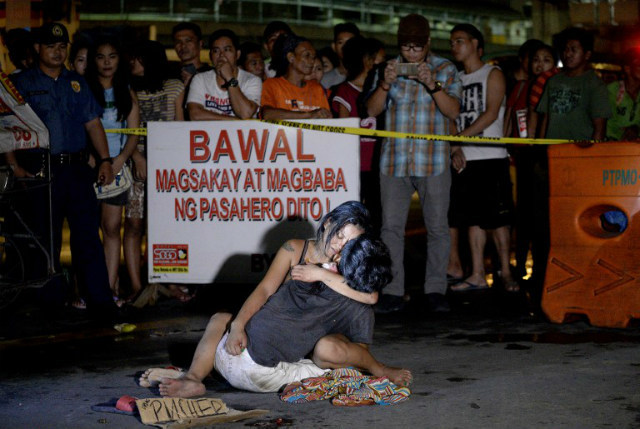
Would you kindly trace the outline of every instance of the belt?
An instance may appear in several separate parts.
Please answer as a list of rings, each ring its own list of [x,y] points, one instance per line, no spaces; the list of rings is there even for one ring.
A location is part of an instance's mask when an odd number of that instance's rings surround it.
[[[67,153],[51,154],[51,161],[52,165],[68,165],[86,163],[87,159],[84,152],[80,151],[80,152],[71,153]]]

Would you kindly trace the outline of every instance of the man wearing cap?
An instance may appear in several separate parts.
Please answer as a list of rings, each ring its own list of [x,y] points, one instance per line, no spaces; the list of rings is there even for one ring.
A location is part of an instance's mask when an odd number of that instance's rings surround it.
[[[59,273],[63,217],[67,218],[71,234],[70,238],[74,265],[78,270],[78,278],[88,289],[87,303],[89,309],[97,316],[111,317],[115,311],[108,280],[104,253],[98,232],[98,206],[92,182],[108,184],[113,181],[114,176],[105,133],[100,120],[102,110],[82,76],[65,68],[69,39],[67,29],[59,23],[48,23],[40,29],[35,47],[38,54],[38,66],[13,76],[13,81],[17,89],[48,128],[50,136],[51,170],[51,216],[53,228],[54,253],[52,257]],[[29,190],[29,217],[34,221],[30,226],[46,243],[49,235],[49,196],[42,186],[35,186]],[[7,161],[17,178],[36,176],[46,168],[46,152],[41,149],[31,149],[7,154]],[[57,276],[42,289],[44,301],[51,307],[63,304],[66,297],[62,280]],[[87,163],[87,133],[90,138],[97,154],[97,176]],[[38,270],[44,275],[46,262],[41,252],[36,252],[31,260],[30,272]]]
[[[449,143],[443,140],[424,140],[409,138],[388,138],[383,141],[380,165],[380,177],[382,212],[382,224],[381,237],[390,249],[393,265],[393,280],[386,288],[376,308],[377,312],[389,312],[401,310],[404,306],[404,268],[403,264],[405,227],[412,195],[417,190],[427,231],[427,260],[424,287],[429,310],[440,312],[450,311],[445,296],[447,286],[446,271],[450,242],[447,218],[451,177],[449,167]],[[386,130],[407,133],[449,135],[455,132],[455,119],[458,115],[460,106],[461,86],[455,66],[449,61],[430,52],[430,27],[427,19],[417,14],[410,14],[401,19],[397,34],[400,56],[390,61],[377,78],[376,88],[367,101],[368,116],[376,116],[385,111]],[[414,66],[398,65],[412,62]]]
[[[187,103],[189,114],[192,120],[228,120],[236,118],[247,119],[255,116],[259,106],[262,88],[262,80],[256,76],[239,68],[237,62],[240,55],[238,37],[233,31],[226,29],[220,29],[211,34],[209,41],[210,56],[214,69],[207,72],[197,74],[193,77],[187,99]]]

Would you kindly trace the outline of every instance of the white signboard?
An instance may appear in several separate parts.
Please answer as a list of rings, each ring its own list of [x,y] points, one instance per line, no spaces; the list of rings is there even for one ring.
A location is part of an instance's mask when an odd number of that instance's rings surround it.
[[[0,153],[8,152],[21,149],[41,148],[45,148],[49,147],[49,134],[47,128],[20,95],[7,75],[0,71]]]
[[[222,122],[156,122],[148,124],[148,257],[150,282],[194,283],[228,282],[235,283],[259,282],[278,248],[289,238],[312,238],[318,222],[327,212],[346,201],[359,199],[359,137],[273,125],[256,121],[226,121]],[[360,125],[355,118],[304,122],[353,127]]]

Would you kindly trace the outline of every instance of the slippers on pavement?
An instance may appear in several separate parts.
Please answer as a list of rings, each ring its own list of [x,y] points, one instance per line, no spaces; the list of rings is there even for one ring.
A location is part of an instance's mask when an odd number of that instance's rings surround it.
[[[457,284],[450,287],[451,292],[463,292],[480,290],[484,290],[489,288],[489,285],[481,285],[475,284],[465,280]]]
[[[505,291],[509,292],[516,293],[520,291],[520,287],[517,281],[513,280],[514,279],[506,280],[503,279],[504,287]]]
[[[447,281],[447,285],[452,286],[452,285],[456,285],[465,280],[464,279],[463,277],[456,277],[449,274],[446,275]]]
[[[130,415],[135,415],[138,413],[135,401],[137,398],[127,395],[125,395],[119,398],[113,398],[109,401],[104,403],[98,404],[91,406],[91,410],[99,412],[107,412],[119,414]]]

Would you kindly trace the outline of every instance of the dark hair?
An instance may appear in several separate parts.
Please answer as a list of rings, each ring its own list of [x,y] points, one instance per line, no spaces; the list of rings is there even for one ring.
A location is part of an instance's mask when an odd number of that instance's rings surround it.
[[[70,49],[69,60],[68,60],[71,65],[75,60],[79,53],[82,49],[87,49],[88,52],[90,47],[91,46],[89,42],[83,39],[78,39],[80,40],[75,40],[72,44]]]
[[[316,51],[316,56],[321,59],[325,57],[330,61],[334,68],[339,66],[340,62],[340,61],[335,51],[329,47],[325,47]]]
[[[230,39],[235,49],[239,51],[240,44],[238,36],[232,30],[228,29],[220,29],[213,32],[209,37],[208,42],[208,46],[211,50],[214,42],[223,37],[226,37]]]
[[[277,21],[272,21],[268,23],[263,32],[263,40],[266,42],[272,34],[277,32],[282,31],[287,34],[291,34],[293,33],[289,25],[282,21],[276,20]]]
[[[194,23],[190,22],[180,22],[173,27],[172,32],[172,39],[174,38],[177,32],[185,30],[190,30],[195,34],[198,41],[202,40],[202,32],[200,26]]]
[[[98,48],[102,46],[109,45],[113,47],[118,54],[119,58],[118,66],[113,77],[114,103],[117,110],[117,121],[125,121],[132,108],[132,101],[127,78],[128,74],[126,62],[122,54],[122,50],[119,45],[114,39],[108,38],[101,38],[92,46],[88,49],[87,60],[87,68],[85,73],[85,77],[90,88],[94,96],[103,109],[106,105],[104,94],[105,88],[100,84],[96,63],[96,59]]]
[[[366,232],[372,231],[370,214],[364,205],[357,201],[348,201],[338,206],[323,217],[320,222],[316,235],[317,242],[322,243],[324,238],[325,251],[328,247],[331,240],[341,229],[347,225],[353,225],[361,228]],[[326,233],[326,237],[323,237]]]
[[[520,46],[518,50],[518,57],[522,62],[526,58],[532,59],[531,58],[540,47],[544,46],[544,42],[540,40],[536,39],[529,39]]]
[[[551,53],[554,62],[554,66],[556,66],[558,62],[558,56],[557,52],[552,46],[542,43],[542,44],[537,46],[537,48],[531,51],[530,54],[529,70],[529,74],[532,75],[532,63],[533,58],[537,52],[541,50],[545,50]]]
[[[594,35],[585,29],[574,27],[569,27],[554,36],[554,41],[557,41],[557,45],[562,52],[569,41],[574,40],[579,42],[584,52],[593,52],[594,46]]]
[[[272,66],[276,71],[276,75],[277,77],[285,75],[289,66],[289,62],[287,58],[288,53],[294,52],[298,45],[304,42],[308,42],[309,40],[291,33],[292,34],[283,34],[279,36],[274,45],[274,54],[272,60]]]
[[[245,63],[249,54],[259,52],[262,56],[262,50],[261,46],[256,43],[252,42],[245,42],[240,45],[240,56],[238,61],[238,65],[245,69]]]
[[[365,38],[361,36],[355,36],[347,41],[343,48],[343,64],[347,72],[346,80],[353,80],[364,71],[365,63],[365,59],[369,58],[374,59],[377,54],[384,46],[380,40],[373,38]]]
[[[156,41],[144,40],[134,45],[131,57],[139,60],[144,68],[144,76],[140,77],[132,76],[131,80],[132,88],[136,91],[145,91],[154,93],[162,90],[168,77],[168,73],[169,65],[164,46]]]
[[[344,22],[346,23],[341,23],[334,26],[333,30],[334,34],[334,42],[336,42],[339,34],[345,32],[351,33],[355,36],[360,36],[360,31],[358,27],[354,23],[350,22]]]
[[[343,64],[347,72],[346,80],[350,81],[354,79],[364,71],[364,58],[368,55],[366,51],[366,39],[361,36],[356,36],[351,38],[344,44],[343,51]]]
[[[24,29],[19,28],[15,28],[10,30],[6,33],[5,38],[10,60],[17,69],[24,69],[28,68],[28,60],[35,62],[38,56],[33,46],[35,39],[32,33]]]
[[[392,279],[391,265],[392,263],[389,251],[386,245],[379,239],[370,234],[362,234],[346,243],[342,250],[339,265],[339,270],[342,274],[346,282],[352,289],[363,292],[368,293],[379,291],[387,285]]]
[[[471,24],[465,23],[461,23],[463,24],[458,24],[451,30],[450,34],[453,34],[454,32],[461,31],[467,33],[471,39],[475,39],[479,42],[477,48],[484,50],[484,38],[482,34],[476,27]]]

